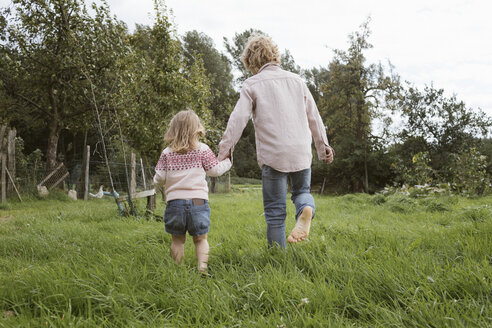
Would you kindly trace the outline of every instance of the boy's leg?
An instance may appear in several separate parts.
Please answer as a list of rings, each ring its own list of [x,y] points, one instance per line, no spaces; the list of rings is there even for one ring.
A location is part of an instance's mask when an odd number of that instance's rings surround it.
[[[310,192],[311,170],[309,167],[308,169],[296,172],[293,172],[289,174],[292,189],[291,190],[292,195],[291,198],[296,208],[296,225],[286,240],[290,243],[296,243],[304,240],[309,236],[311,220],[314,216],[315,208],[314,199]]]
[[[267,239],[269,246],[276,244],[283,248],[287,247],[286,246],[285,228],[286,208],[287,178],[287,174],[275,170],[268,166],[264,165],[262,169],[262,185],[264,208],[264,213],[267,225]]]
[[[182,235],[172,235],[171,252],[171,254],[173,258],[177,264],[181,264],[183,260],[184,256],[184,246],[186,239],[186,234]]]
[[[198,262],[199,271],[203,272],[206,271],[207,267],[208,260],[209,246],[207,239],[207,234],[203,234],[205,235],[197,236],[193,236],[193,241],[195,245],[197,258]]]

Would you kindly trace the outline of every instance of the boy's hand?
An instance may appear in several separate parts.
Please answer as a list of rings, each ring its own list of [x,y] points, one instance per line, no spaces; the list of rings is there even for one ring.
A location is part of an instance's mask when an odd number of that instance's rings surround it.
[[[232,150],[229,150],[228,154],[226,156],[222,156],[219,154],[218,158],[217,156],[218,161],[222,161],[228,158],[229,159],[232,161]]]
[[[326,156],[324,160],[323,161],[327,164],[329,164],[333,162],[335,153],[334,149],[330,146],[327,146],[326,149]]]

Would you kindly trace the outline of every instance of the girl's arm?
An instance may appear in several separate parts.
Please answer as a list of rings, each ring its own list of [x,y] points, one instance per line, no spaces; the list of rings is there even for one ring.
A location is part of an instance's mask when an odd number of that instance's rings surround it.
[[[165,186],[167,167],[167,161],[166,156],[163,151],[159,159],[159,160],[156,165],[155,170],[155,174],[153,180],[156,185]]]
[[[232,164],[229,158],[222,161],[218,161],[214,153],[207,147],[207,149],[203,151],[202,156],[202,165],[205,170],[207,175],[213,177],[217,177],[225,173],[231,168]]]

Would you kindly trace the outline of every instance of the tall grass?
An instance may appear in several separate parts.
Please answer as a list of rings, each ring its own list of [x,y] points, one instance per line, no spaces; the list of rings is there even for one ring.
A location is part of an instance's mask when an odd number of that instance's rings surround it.
[[[159,219],[118,218],[116,207],[111,200],[73,201],[58,199],[9,204],[0,210],[0,327],[186,327],[190,326],[209,327],[483,327],[492,325],[492,227],[491,197],[475,199],[452,197],[416,199],[394,196],[347,195],[340,197],[316,197],[317,211],[309,240],[297,245],[289,245],[286,251],[266,247],[261,191],[251,189],[240,193],[211,195],[212,223],[209,235],[211,278],[201,278],[196,267],[196,259],[191,241],[186,242],[184,266],[174,265],[169,253],[170,238]],[[293,228],[295,209],[289,203],[287,229]],[[163,204],[159,204],[156,213],[163,214]]]

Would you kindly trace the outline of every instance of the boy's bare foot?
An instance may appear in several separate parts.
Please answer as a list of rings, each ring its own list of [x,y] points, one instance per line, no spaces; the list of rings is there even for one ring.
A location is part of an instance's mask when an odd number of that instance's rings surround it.
[[[312,217],[312,213],[313,209],[307,205],[303,210],[301,214],[298,218],[297,222],[287,239],[287,242],[292,243],[296,243],[305,240],[309,234],[311,221]]]

